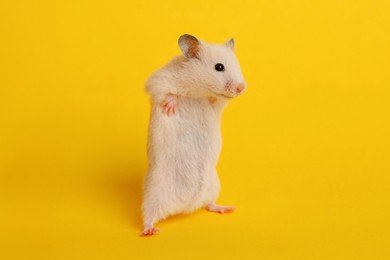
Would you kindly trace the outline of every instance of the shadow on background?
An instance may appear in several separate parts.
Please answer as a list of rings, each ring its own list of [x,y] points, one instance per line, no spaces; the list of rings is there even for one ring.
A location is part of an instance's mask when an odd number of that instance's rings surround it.
[[[140,232],[143,227],[141,209],[143,185],[143,179],[146,172],[146,166],[144,167],[124,167],[119,169],[107,171],[103,179],[102,186],[105,191],[105,195],[107,198],[113,211],[122,219],[125,224],[130,226]],[[200,214],[215,214],[213,213],[207,213],[203,208],[190,214],[180,214],[172,216],[156,224],[161,227],[163,227],[171,223],[180,222]]]
[[[113,212],[117,215],[128,225],[135,229],[140,230],[142,229],[142,223],[141,206],[142,200],[143,178],[145,174],[146,167],[139,166],[135,167],[127,166],[128,167],[112,168],[104,174],[101,185],[105,195]]]

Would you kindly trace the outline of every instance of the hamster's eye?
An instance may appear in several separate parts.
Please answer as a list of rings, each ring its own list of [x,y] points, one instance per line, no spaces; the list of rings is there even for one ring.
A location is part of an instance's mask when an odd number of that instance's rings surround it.
[[[218,71],[224,71],[225,69],[224,65],[220,63],[218,63],[215,65],[215,69]]]

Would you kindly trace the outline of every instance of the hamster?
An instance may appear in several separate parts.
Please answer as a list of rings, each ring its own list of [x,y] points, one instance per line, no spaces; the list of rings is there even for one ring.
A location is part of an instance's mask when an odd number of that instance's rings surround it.
[[[145,90],[150,95],[152,107],[149,126],[148,143],[148,156],[149,164],[144,183],[142,210],[144,225],[142,236],[154,235],[160,230],[153,225],[159,221],[164,219],[171,215],[182,213],[190,213],[204,206],[210,212],[225,213],[236,209],[232,206],[221,206],[216,204],[220,188],[220,184],[216,169],[221,147],[221,136],[220,129],[222,112],[229,100],[243,93],[246,87],[239,63],[234,53],[234,40],[232,39],[221,45],[206,43],[189,34],[184,34],[178,39],[179,46],[183,54],[175,58],[165,66],[154,73],[146,82]]]

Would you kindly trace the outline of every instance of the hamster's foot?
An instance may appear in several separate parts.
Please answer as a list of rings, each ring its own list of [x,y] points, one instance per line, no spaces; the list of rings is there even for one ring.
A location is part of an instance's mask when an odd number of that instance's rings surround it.
[[[215,212],[221,214],[228,213],[233,211],[237,208],[233,206],[221,206],[213,204],[211,204],[207,206],[206,209],[211,212]]]
[[[157,234],[160,230],[160,229],[153,226],[151,227],[145,227],[145,228],[141,234],[141,236],[151,236]]]
[[[163,113],[168,115],[169,116],[175,114],[177,109],[177,96],[172,94],[168,94],[165,99],[161,104],[163,108]]]

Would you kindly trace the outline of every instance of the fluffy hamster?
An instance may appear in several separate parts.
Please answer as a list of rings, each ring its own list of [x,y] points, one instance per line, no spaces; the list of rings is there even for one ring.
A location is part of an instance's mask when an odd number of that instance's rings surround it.
[[[146,84],[146,91],[150,95],[152,104],[148,140],[148,149],[149,167],[145,178],[142,208],[144,227],[142,235],[153,235],[160,230],[153,225],[168,216],[180,213],[188,213],[203,207],[212,212],[223,213],[233,211],[236,207],[215,205],[220,189],[220,184],[216,169],[221,147],[221,138],[220,129],[222,112],[229,100],[241,94],[245,89],[245,82],[243,78],[239,63],[234,53],[234,40],[232,39],[222,45],[206,43],[190,35],[185,34],[180,37],[178,42],[183,55],[176,57],[168,64],[154,73],[148,80]]]

